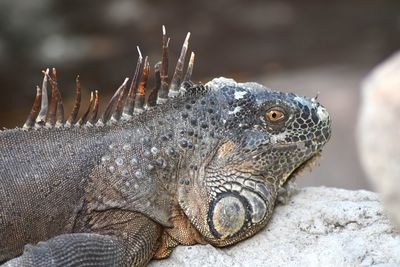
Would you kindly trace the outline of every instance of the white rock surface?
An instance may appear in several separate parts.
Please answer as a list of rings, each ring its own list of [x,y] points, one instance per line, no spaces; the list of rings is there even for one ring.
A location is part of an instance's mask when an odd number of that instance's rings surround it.
[[[362,104],[359,114],[358,135],[357,139],[359,146],[360,156],[365,170],[373,184],[382,197],[384,204],[396,222],[400,230],[400,52],[399,52],[375,68],[365,80],[362,87]]]
[[[337,266],[400,266],[400,233],[396,232],[390,222],[384,214],[381,204],[376,193],[361,190],[353,191],[332,188],[317,187],[301,189],[287,205],[277,207],[271,221],[264,230],[251,238],[228,248],[215,248],[209,245],[186,246],[178,246],[169,258],[164,260],[151,262],[149,266],[199,266],[203,267],[210,266]]]

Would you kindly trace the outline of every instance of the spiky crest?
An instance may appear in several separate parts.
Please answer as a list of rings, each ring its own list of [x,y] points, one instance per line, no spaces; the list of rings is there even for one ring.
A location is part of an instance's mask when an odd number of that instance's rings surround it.
[[[138,86],[137,93],[135,99],[134,112],[136,113],[140,113],[144,111],[144,106],[146,91],[147,83],[149,75],[150,70],[150,66],[148,61],[148,57],[146,56],[143,69],[142,75]]]
[[[190,31],[186,36],[185,40],[182,47],[180,56],[178,59],[174,74],[171,83],[169,90],[169,97],[174,97],[178,95],[179,95],[179,89],[181,84],[184,65],[184,63],[188,47],[190,35]]]
[[[47,71],[43,71],[44,75],[42,86],[41,108],[37,117],[36,118],[36,122],[35,127],[40,127],[44,125],[45,124],[48,108],[48,98],[47,89],[48,79],[49,69],[45,70]]]
[[[94,95],[92,90],[90,97],[90,99],[88,107],[86,111],[82,117],[78,120],[77,125],[81,126],[82,125],[86,123],[87,121],[88,116],[92,108],[94,101]]]
[[[157,98],[159,91],[161,87],[161,81],[160,70],[162,63],[161,61],[160,61],[156,63],[154,67],[155,85],[153,89],[148,97],[146,108],[147,109],[149,109],[157,105]]]
[[[74,107],[65,125],[66,127],[70,127],[72,125],[76,123],[77,119],[77,115],[79,111],[80,107],[81,99],[81,87],[79,77],[79,75],[77,75],[76,80],[76,86],[75,91],[76,89],[76,95]]]
[[[38,85],[36,88],[36,94],[34,102],[32,108],[28,117],[24,125],[23,126],[24,129],[28,129],[33,127],[35,124],[36,117],[38,116],[39,112],[39,108],[41,104],[42,92],[42,91]]]
[[[43,72],[43,76],[42,88],[37,87],[35,99],[29,115],[22,129],[36,129],[45,126],[48,128],[57,127],[77,127],[109,124],[123,120],[130,120],[134,114],[139,114],[157,105],[165,102],[172,97],[178,96],[186,90],[180,90],[180,87],[190,82],[194,63],[194,53],[192,52],[184,78],[182,79],[184,65],[190,37],[190,33],[187,34],[170,84],[169,85],[168,66],[169,43],[170,39],[166,34],[165,26],[163,24],[162,29],[162,59],[154,66],[155,86],[152,90],[148,88],[148,80],[150,73],[150,65],[147,55],[143,63],[143,57],[139,48],[137,48],[139,54],[134,74],[128,91],[128,84],[129,78],[125,79],[108,103],[104,111],[98,120],[97,119],[99,104],[99,94],[97,90],[92,91],[88,107],[82,117],[78,119],[78,114],[81,103],[81,87],[79,74],[76,78],[76,84],[75,88],[76,94],[73,110],[65,123],[64,118],[64,109],[61,94],[58,87],[57,76],[57,70],[53,68],[51,74],[49,69]],[[48,93],[47,87],[49,83],[51,87],[51,100],[49,106]]]
[[[143,58],[138,45],[137,50],[139,55],[134,75],[133,79],[132,79],[126,102],[123,111],[123,116],[122,114],[123,119],[127,119],[131,118],[133,114],[135,97],[139,79],[140,74],[140,70],[142,65]]]
[[[157,103],[161,103],[165,102],[168,98],[169,84],[168,75],[168,71],[169,55],[168,57],[169,51],[169,44],[170,38],[167,37],[166,34],[165,26],[163,24],[162,50],[162,56],[160,73],[161,85],[158,95],[157,99]]]

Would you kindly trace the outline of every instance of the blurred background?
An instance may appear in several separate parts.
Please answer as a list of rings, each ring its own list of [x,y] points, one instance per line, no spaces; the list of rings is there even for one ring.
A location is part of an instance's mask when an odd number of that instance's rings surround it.
[[[212,78],[221,76],[230,77],[242,82],[255,81],[277,90],[289,91],[313,97],[319,92],[319,100],[330,112],[333,119],[333,136],[324,151],[318,167],[296,180],[301,185],[321,185],[355,189],[371,189],[360,166],[355,143],[355,130],[359,101],[359,88],[363,79],[372,68],[400,48],[400,1],[377,0],[303,1],[287,0],[275,1],[257,0],[253,1],[231,0],[198,1],[194,0],[151,1],[107,0],[88,1],[78,0],[58,1],[48,0],[0,0],[0,127],[12,128],[23,124],[33,102],[36,84],[41,84],[42,76],[41,71],[47,67],[56,67],[64,100],[70,106],[73,97],[75,76],[80,73],[84,99],[88,100],[90,90],[99,89],[104,104],[126,76],[132,76],[137,57],[136,45],[140,46],[143,54],[149,55],[152,65],[160,59],[161,25],[165,24],[170,38],[171,75],[186,32],[192,32],[190,50],[197,52],[193,80],[206,82]]]

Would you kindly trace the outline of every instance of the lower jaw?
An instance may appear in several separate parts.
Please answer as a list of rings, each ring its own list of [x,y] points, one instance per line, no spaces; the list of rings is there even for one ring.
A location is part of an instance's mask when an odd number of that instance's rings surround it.
[[[296,176],[301,175],[299,176],[303,175],[304,171],[307,169],[311,171],[312,167],[314,167],[315,166],[317,161],[321,156],[320,152],[318,152],[312,155],[312,156],[302,163],[292,171],[285,181],[284,183],[285,183],[290,180],[295,178]]]

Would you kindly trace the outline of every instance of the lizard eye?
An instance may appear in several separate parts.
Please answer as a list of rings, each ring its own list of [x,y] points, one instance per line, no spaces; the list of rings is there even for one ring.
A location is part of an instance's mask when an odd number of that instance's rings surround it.
[[[283,111],[279,109],[275,108],[272,108],[266,112],[265,117],[269,122],[278,122],[284,119],[285,117],[285,115]]]

